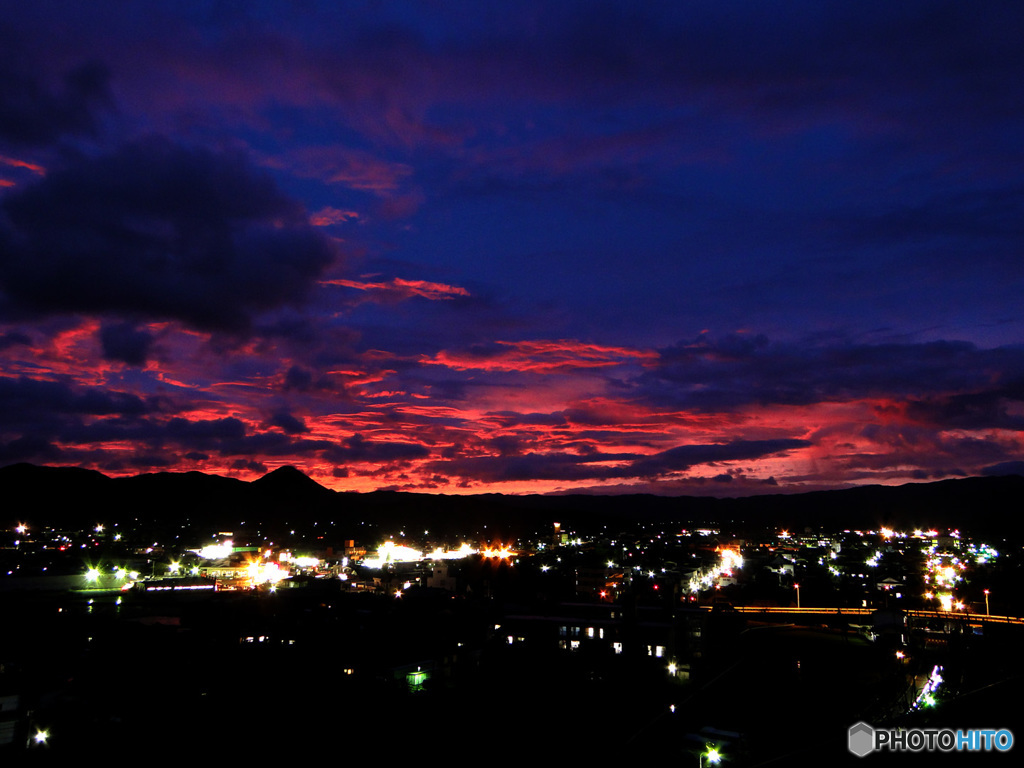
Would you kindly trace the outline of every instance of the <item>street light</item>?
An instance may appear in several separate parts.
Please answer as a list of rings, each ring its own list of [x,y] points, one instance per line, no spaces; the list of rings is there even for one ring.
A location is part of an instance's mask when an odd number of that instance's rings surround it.
[[[986,615],[990,615],[989,606],[989,596],[990,592],[989,588],[984,590],[986,609]]]
[[[796,591],[797,607],[799,610],[801,606],[800,601],[800,586],[797,582],[793,585]]]
[[[706,745],[706,751],[699,753],[699,768],[703,768],[704,762],[704,758],[706,755],[708,764],[716,764],[720,762],[722,758],[721,754],[716,747],[710,745]]]

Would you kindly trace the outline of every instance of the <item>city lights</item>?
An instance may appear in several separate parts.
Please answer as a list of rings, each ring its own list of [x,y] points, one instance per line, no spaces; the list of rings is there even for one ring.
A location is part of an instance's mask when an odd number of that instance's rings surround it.
[[[737,550],[724,548],[719,551],[720,560],[717,564],[694,572],[689,581],[688,586],[690,592],[695,594],[703,590],[709,589],[715,585],[717,580],[721,578],[730,578],[735,570],[743,567],[743,558]],[[655,573],[651,572],[652,578]]]
[[[283,549],[264,535],[203,531],[195,540],[218,542],[192,550],[125,526],[125,538],[133,542],[119,547],[109,540],[82,565],[76,550],[74,588],[91,620],[135,620],[184,627],[193,602],[216,614],[220,591],[236,592],[239,615],[247,617],[238,641],[283,649],[298,641],[301,654],[315,651],[294,634],[288,620],[293,606],[302,605],[302,621],[344,633],[353,625],[346,600],[365,601],[355,614],[370,621],[384,601],[400,636],[416,637],[416,624],[438,605],[461,617],[463,598],[474,593],[500,599],[508,583],[571,599],[551,610],[496,615],[495,634],[514,653],[530,653],[537,637],[532,626],[540,615],[558,617],[558,653],[574,654],[597,682],[606,676],[604,665],[646,652],[650,664],[641,672],[667,692],[702,672],[703,622],[760,626],[821,627],[821,634],[856,634],[879,647],[871,668],[903,691],[895,709],[929,711],[954,698],[956,690],[945,691],[938,661],[947,662],[943,647],[920,649],[954,626],[970,627],[980,649],[989,626],[1024,622],[1011,616],[988,616],[990,583],[1000,584],[1001,562],[978,568],[978,553],[992,550],[964,533],[959,538],[944,534],[915,541],[894,530],[881,543],[873,531],[801,531],[780,542],[774,531],[752,535],[723,529],[712,537],[659,532],[588,534],[584,552],[565,541],[552,543],[542,552],[536,540],[516,531],[515,546],[470,530],[444,545],[378,529],[371,534],[376,550],[340,538]],[[672,645],[640,628],[622,632],[623,598],[632,588],[652,615],[671,616],[678,630],[690,632],[691,643]],[[741,761],[743,735],[707,726],[688,736],[704,767]],[[22,547],[37,547],[49,566],[66,545],[95,539],[91,524],[79,532],[36,525]],[[898,608],[906,618],[894,648],[873,616],[880,608]],[[444,681],[468,650],[452,655],[440,647],[437,659],[429,651],[415,658],[444,665]],[[353,679],[407,674],[405,667],[383,672],[361,663]],[[479,641],[463,634],[452,647],[479,650]],[[22,746],[37,744],[34,728],[25,728]],[[802,606],[802,591],[813,585],[812,608]],[[503,564],[513,557],[534,567],[510,569]],[[430,694],[413,676],[410,691]],[[920,673],[924,660],[936,665],[930,676]],[[710,601],[697,599],[704,590],[719,590]],[[835,645],[837,663],[845,659],[845,645]],[[296,525],[296,541],[310,535]],[[209,556],[213,561],[201,562],[188,552]],[[829,616],[849,616],[841,627]],[[797,679],[809,676],[797,661]],[[466,557],[470,562],[439,565]]]

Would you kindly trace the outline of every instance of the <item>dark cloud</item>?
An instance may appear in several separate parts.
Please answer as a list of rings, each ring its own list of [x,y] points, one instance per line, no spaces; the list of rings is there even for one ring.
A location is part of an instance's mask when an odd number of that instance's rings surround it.
[[[139,454],[133,455],[128,458],[128,464],[134,467],[146,469],[153,468],[165,468],[174,466],[177,462],[177,458],[164,454]]]
[[[7,225],[0,230],[0,285],[16,308],[35,313],[84,312],[127,313],[140,317],[178,320],[200,329],[238,331],[248,330],[254,314],[285,304],[298,303],[336,255],[330,242],[306,222],[303,209],[282,194],[270,178],[253,171],[242,156],[181,147],[157,137],[125,146],[111,155],[81,160],[2,200]]]
[[[498,411],[496,412],[489,412],[485,414],[488,419],[495,420],[504,428],[509,428],[517,426],[538,426],[565,427],[568,423],[564,415],[560,413],[521,413],[513,411]]]
[[[300,419],[285,410],[280,410],[273,413],[270,418],[270,424],[281,429],[288,434],[300,434],[309,431],[305,423]]]
[[[751,336],[730,336],[715,340],[702,337],[661,350],[659,362],[636,380],[638,396],[653,403],[710,410],[735,408],[750,404],[804,405],[823,401],[865,397],[896,397],[992,389],[991,381],[1024,378],[1024,347],[982,349],[968,342],[941,341],[912,344],[859,344],[849,341],[788,343],[772,342],[763,335]]]
[[[268,471],[268,467],[261,462],[250,459],[237,459],[231,463],[230,468],[237,471],[246,471],[255,473],[264,474]]]
[[[906,405],[907,416],[914,420],[947,429],[952,428],[972,430],[983,429],[1001,429],[1024,431],[1024,414],[1010,412],[1013,405],[1024,402],[1024,382],[1016,382],[1008,386],[999,387],[980,392],[957,394],[921,400],[909,400]]]
[[[797,439],[777,439],[773,440],[738,440],[722,444],[700,445],[682,445],[633,462],[631,469],[634,476],[651,477],[688,469],[694,465],[753,459],[811,445],[809,441]]]
[[[430,462],[426,469],[445,475],[454,475],[481,482],[499,482],[540,480],[563,481],[659,477],[686,470],[696,465],[757,458],[811,445],[809,441],[792,439],[738,441],[722,444],[680,446],[651,455],[601,453],[597,451],[579,453],[532,453],[513,455],[467,457]]]
[[[988,476],[1019,475],[1024,475],[1024,461],[1019,460],[1004,462],[986,467],[982,470],[982,474]]]
[[[18,425],[31,426],[37,423],[51,421],[64,416],[111,416],[138,417],[161,410],[157,399],[146,400],[134,394],[84,387],[73,387],[65,383],[23,378],[0,378],[0,430]]]
[[[81,64],[64,75],[59,86],[51,87],[40,72],[30,68],[23,43],[8,29],[1,29],[0,34],[0,102],[0,139],[16,145],[30,147],[50,145],[65,136],[91,136],[97,134],[101,112],[110,109],[113,103],[109,87],[110,74],[106,65],[96,61]]]
[[[177,417],[169,420],[162,428],[162,432],[167,438],[194,448],[205,446],[216,447],[227,441],[237,441],[244,437],[247,429],[242,421],[232,417],[208,420],[190,420],[183,418]]]
[[[287,371],[284,378],[284,386],[285,390],[291,390],[306,391],[313,387],[313,377],[311,372],[298,366],[292,366]]]
[[[351,462],[381,462],[406,461],[425,458],[430,455],[429,449],[425,446],[417,443],[376,441],[366,440],[362,435],[356,434],[346,440],[340,445],[335,446],[325,452],[325,457],[338,463]]]
[[[327,376],[315,377],[312,371],[297,365],[293,365],[286,371],[283,381],[283,390],[288,391],[308,392],[323,391],[344,393],[344,387]]]
[[[8,464],[29,461],[38,462],[61,461],[65,458],[62,450],[47,439],[37,435],[26,435],[4,443],[0,443],[0,464]]]
[[[142,366],[146,363],[154,338],[149,332],[139,329],[132,323],[104,324],[101,328],[99,334],[104,357],[109,360],[118,360],[134,366]]]
[[[19,345],[27,346],[31,345],[31,338],[27,335],[23,333],[15,331],[0,334],[0,351],[14,346]]]

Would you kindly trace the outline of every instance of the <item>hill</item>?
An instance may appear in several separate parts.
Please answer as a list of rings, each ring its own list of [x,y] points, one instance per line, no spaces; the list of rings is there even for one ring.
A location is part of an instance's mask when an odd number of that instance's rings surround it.
[[[732,529],[782,526],[795,530],[820,527],[875,528],[884,525],[905,529],[929,527],[964,527],[991,534],[1021,533],[1024,476],[968,478],[897,486],[869,486],[830,491],[737,498],[565,495],[553,496],[489,494],[454,496],[383,491],[361,494],[332,492],[293,467],[281,467],[252,482],[196,472],[147,474],[114,479],[91,470],[18,464],[0,468],[1,521],[6,525],[33,519],[57,525],[82,526],[99,516],[112,521],[147,521],[175,527],[197,523],[232,526],[245,519],[270,527],[323,520],[355,531],[358,525],[405,526],[450,534],[487,527],[496,539],[546,527],[557,520],[578,530],[619,530],[641,522],[723,526]]]

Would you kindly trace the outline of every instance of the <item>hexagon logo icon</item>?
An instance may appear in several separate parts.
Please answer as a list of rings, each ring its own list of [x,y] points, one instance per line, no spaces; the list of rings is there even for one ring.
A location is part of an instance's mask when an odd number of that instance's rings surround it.
[[[849,728],[848,733],[848,748],[850,752],[859,757],[863,757],[873,751],[874,747],[874,731],[873,727],[863,722],[859,722]]]

